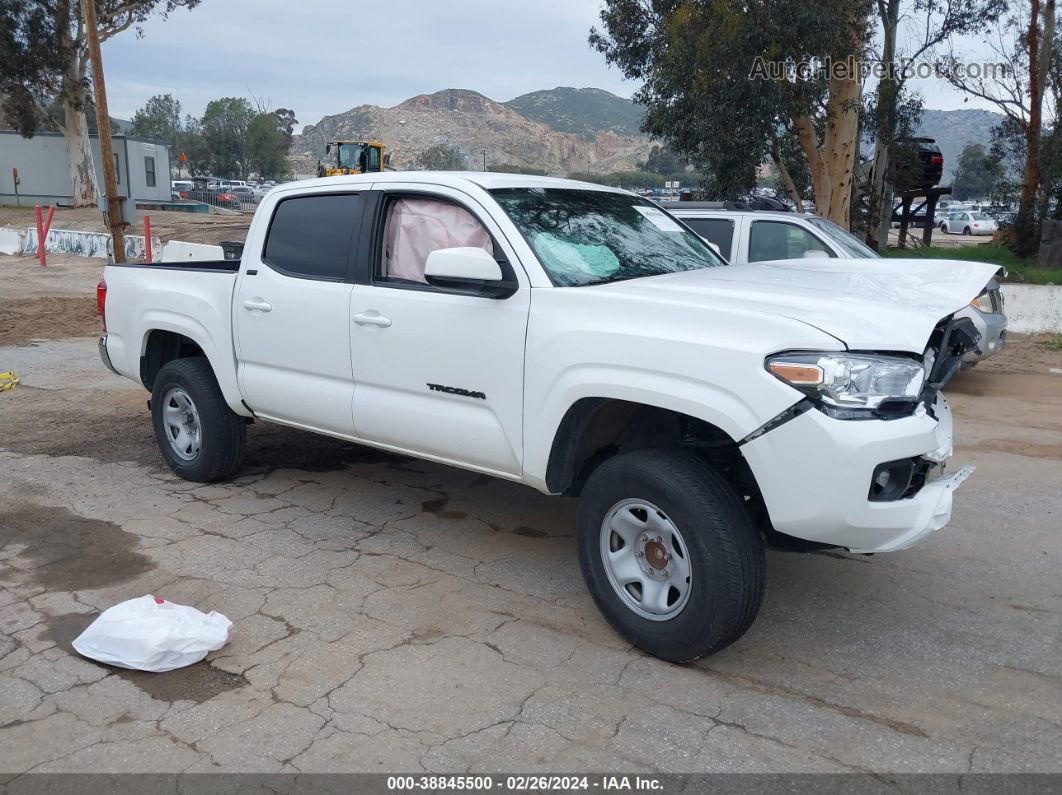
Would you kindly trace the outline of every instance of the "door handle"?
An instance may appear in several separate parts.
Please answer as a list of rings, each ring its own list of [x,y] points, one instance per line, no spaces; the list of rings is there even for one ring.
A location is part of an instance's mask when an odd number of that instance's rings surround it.
[[[367,313],[363,314],[355,314],[352,318],[353,322],[363,326],[368,325],[386,328],[392,325],[391,319],[375,313]]]
[[[271,304],[259,298],[244,300],[243,305],[245,309],[253,311],[255,310],[263,312],[269,312],[272,308]]]

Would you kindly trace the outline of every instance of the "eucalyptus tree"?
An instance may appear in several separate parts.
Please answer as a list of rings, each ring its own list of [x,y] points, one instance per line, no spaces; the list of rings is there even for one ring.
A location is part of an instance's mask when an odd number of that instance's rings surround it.
[[[862,76],[860,61],[869,37],[870,0],[839,3],[834,0],[607,0],[600,15],[602,28],[590,31],[590,43],[629,78],[644,82],[633,99],[647,109],[643,130],[663,140],[708,177],[707,190],[726,199],[746,192],[755,184],[757,168],[770,157],[775,139],[780,135],[794,137],[807,163],[818,213],[844,226],[848,225],[857,146]]]

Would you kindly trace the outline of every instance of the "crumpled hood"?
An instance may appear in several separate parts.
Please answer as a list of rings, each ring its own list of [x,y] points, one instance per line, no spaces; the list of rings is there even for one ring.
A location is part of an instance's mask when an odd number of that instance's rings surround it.
[[[724,266],[637,279],[582,289],[607,289],[633,293],[645,299],[700,304],[707,310],[732,307],[788,317],[809,324],[841,340],[852,350],[904,351],[922,353],[937,322],[965,307],[982,291],[999,269],[997,265],[953,260],[923,259],[837,259],[802,259]]]

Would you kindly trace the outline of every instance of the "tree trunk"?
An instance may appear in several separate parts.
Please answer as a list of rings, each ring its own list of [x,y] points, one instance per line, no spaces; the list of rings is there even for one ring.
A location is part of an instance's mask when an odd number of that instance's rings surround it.
[[[823,147],[823,158],[831,185],[829,208],[822,215],[845,229],[849,227],[851,203],[851,187],[858,144],[858,121],[861,91],[861,82],[858,65],[854,57],[849,59],[849,76],[844,78],[830,78],[828,86],[827,116]]]
[[[1015,221],[1014,249],[1021,256],[1030,256],[1037,251],[1039,239],[1035,221],[1036,197],[1039,180],[1039,145],[1041,130],[1043,83],[1041,67],[1049,64],[1049,55],[1041,57],[1040,48],[1040,0],[1031,0],[1031,14],[1027,37],[1027,47],[1029,67],[1029,117],[1026,132],[1026,159],[1017,217]],[[1050,16],[1050,27],[1054,27],[1054,0],[1048,0],[1047,12]],[[1050,49],[1051,42],[1044,41],[1043,46]]]
[[[84,55],[74,41],[68,37],[61,43],[73,51],[69,67],[63,77],[60,93],[64,111],[64,136],[67,150],[73,207],[95,206],[97,202],[97,186],[85,111],[87,95],[86,73],[87,63]]]
[[[792,118],[793,123],[798,135],[798,140],[809,165],[815,204],[817,213],[825,217],[830,204],[830,195],[832,184],[819,148],[817,136],[814,125],[810,117],[806,116]]]
[[[880,18],[884,33],[882,51],[882,61],[886,70],[877,87],[877,128],[875,132],[875,147],[872,184],[870,188],[870,217],[868,221],[869,241],[876,250],[883,251],[887,246],[892,214],[893,196],[893,182],[890,158],[893,154],[896,131],[896,114],[899,97],[899,88],[896,73],[895,52],[899,7],[899,0],[890,0],[878,4]]]
[[[817,213],[845,229],[849,228],[853,176],[858,141],[859,101],[861,93],[861,80],[858,65],[852,57],[848,61],[848,76],[833,76],[828,83],[828,95],[826,107],[825,132],[821,146],[812,119],[806,115],[792,119],[802,149],[808,161],[813,183],[815,205]]]
[[[771,153],[773,162],[778,171],[784,186],[788,194],[793,201],[795,208],[798,213],[804,213],[804,207],[802,198],[782,157],[780,143],[778,139],[774,138],[772,142],[772,148]]]

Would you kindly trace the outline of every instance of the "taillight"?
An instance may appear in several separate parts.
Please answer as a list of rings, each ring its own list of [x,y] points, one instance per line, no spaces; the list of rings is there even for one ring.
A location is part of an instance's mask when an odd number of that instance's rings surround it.
[[[932,155],[931,158],[931,163],[934,165],[943,165],[943,159],[942,155]]]
[[[103,331],[106,332],[106,320],[105,313],[107,290],[107,286],[105,280],[100,280],[97,285],[96,289],[97,311],[102,320],[103,326]]]

